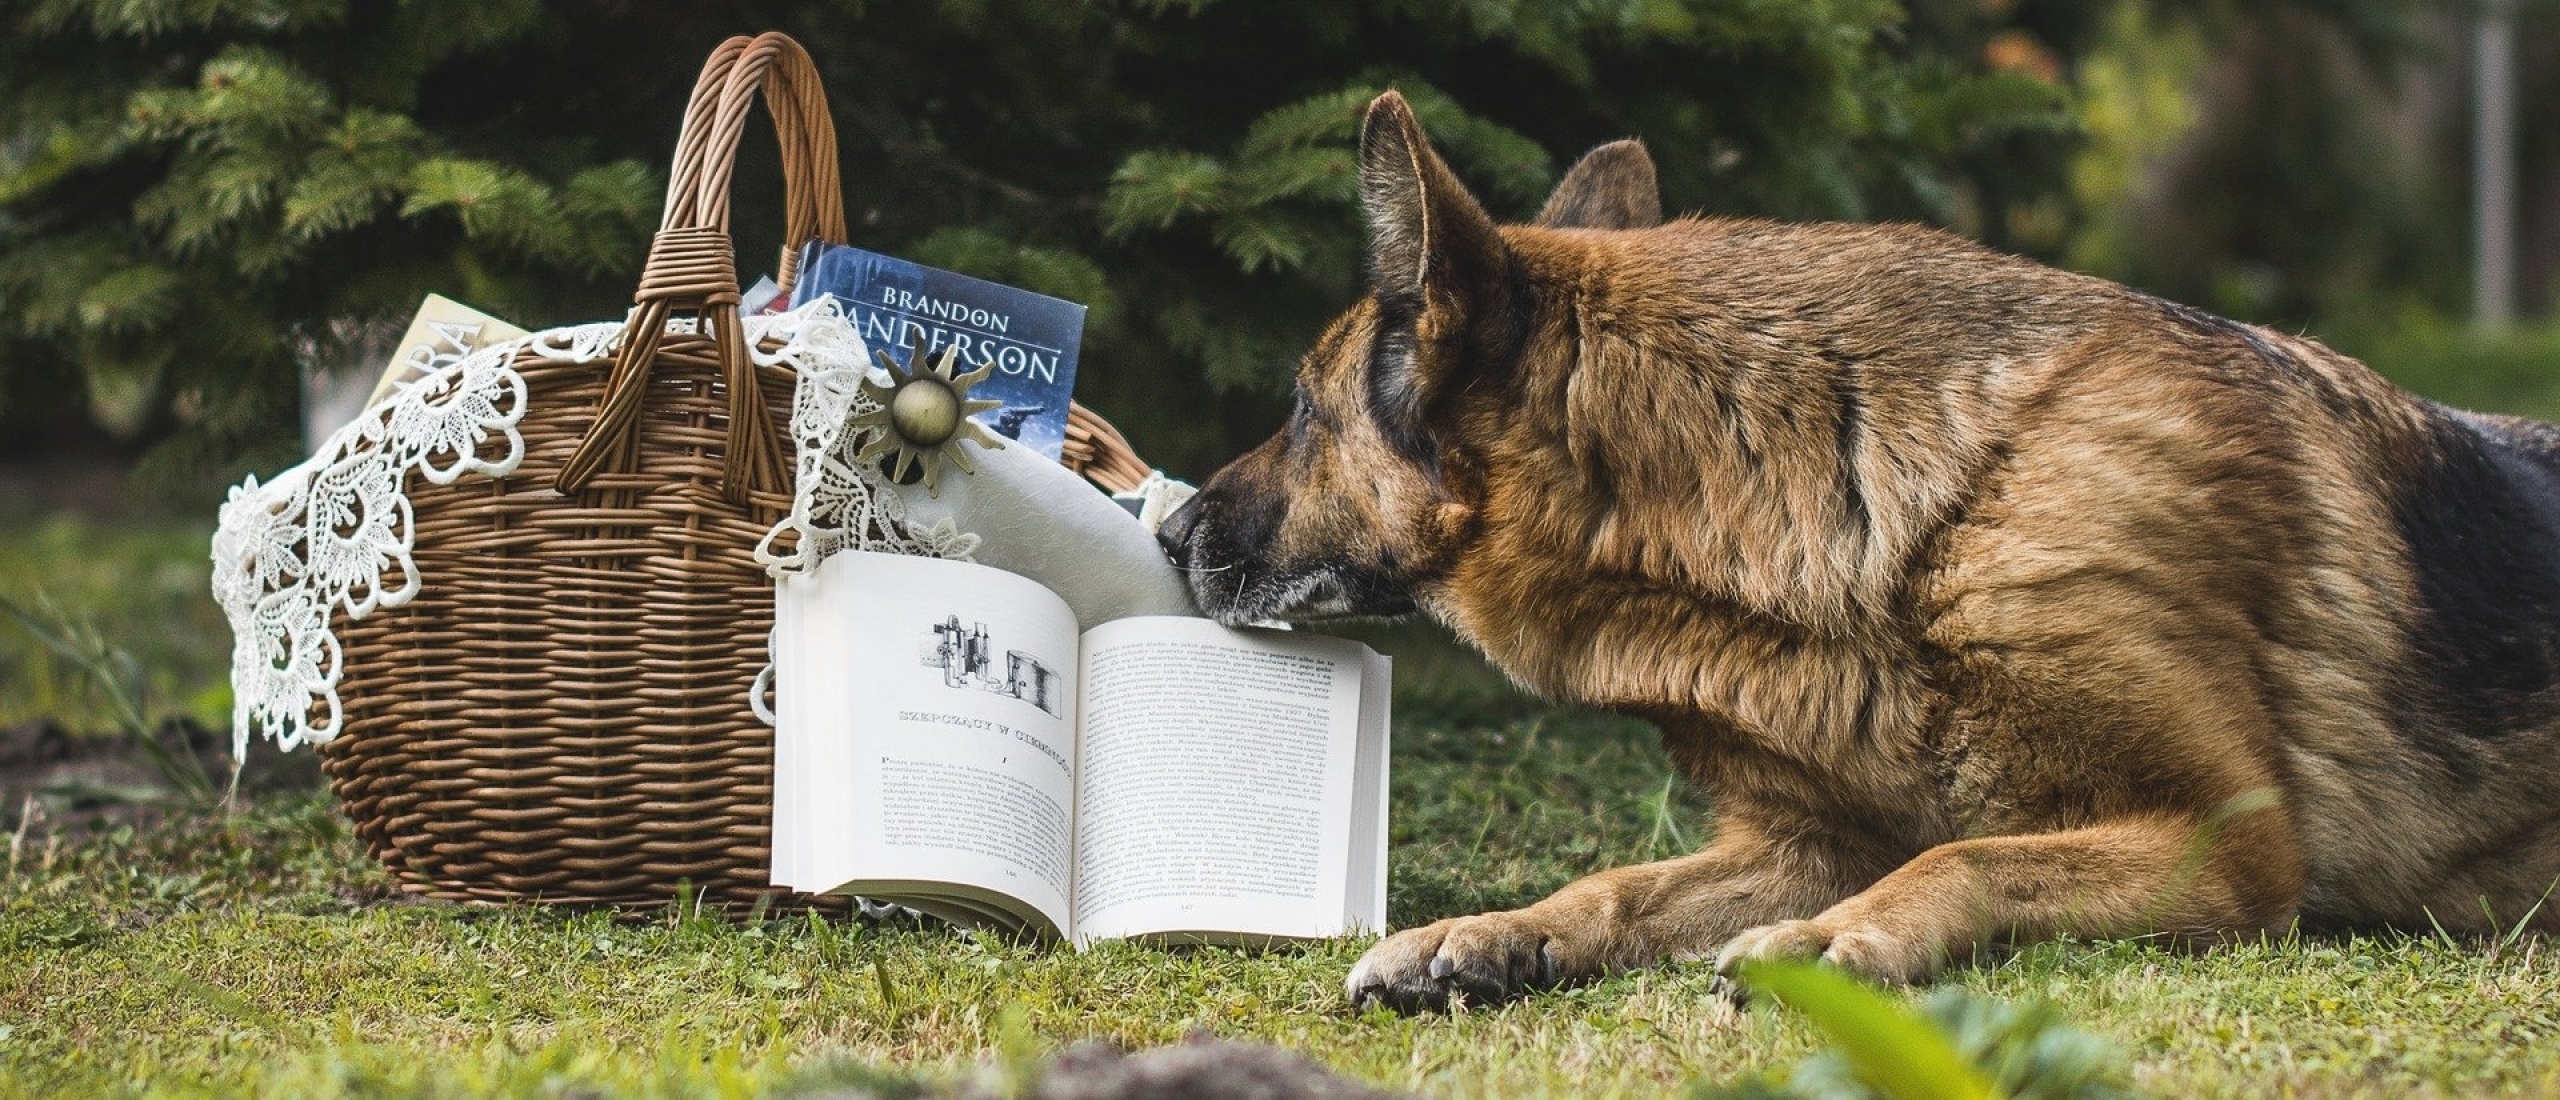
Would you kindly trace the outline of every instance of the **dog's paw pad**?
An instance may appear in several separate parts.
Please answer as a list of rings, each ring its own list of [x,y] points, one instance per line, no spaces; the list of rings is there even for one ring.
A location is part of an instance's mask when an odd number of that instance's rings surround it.
[[[1453,919],[1395,934],[1371,948],[1354,967],[1346,982],[1346,991],[1354,1006],[1377,1004],[1401,1011],[1439,1010],[1462,1004],[1482,1007],[1557,984],[1564,976],[1546,936],[1524,921],[1502,913]]]

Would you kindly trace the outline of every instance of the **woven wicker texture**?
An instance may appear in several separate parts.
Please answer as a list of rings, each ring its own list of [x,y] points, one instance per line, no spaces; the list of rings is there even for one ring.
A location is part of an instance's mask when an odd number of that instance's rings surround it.
[[[1133,491],[1152,473],[1152,469],[1136,455],[1124,436],[1110,423],[1079,404],[1071,403],[1062,449],[1062,461],[1108,491],[1122,493]]]
[[[772,738],[744,702],[765,660],[773,587],[749,549],[790,503],[782,494],[758,494],[743,508],[720,492],[728,401],[715,350],[703,337],[672,337],[661,347],[641,422],[637,470],[597,476],[571,500],[548,484],[583,434],[585,416],[525,416],[526,461],[512,477],[439,487],[411,480],[417,566],[430,581],[410,605],[340,625],[347,720],[341,736],[320,746],[333,788],[363,841],[408,890],[454,900],[646,905],[670,901],[690,881],[706,902],[734,908],[766,897]],[[591,409],[606,390],[598,365],[523,361],[530,408]],[[789,393],[789,372],[774,368],[763,379],[769,396]]]
[[[699,903],[730,910],[815,903],[768,887],[772,733],[751,714],[747,696],[766,661],[773,588],[751,549],[790,505],[783,437],[794,379],[786,368],[753,366],[742,349],[726,199],[736,141],[760,91],[782,137],[790,243],[845,237],[833,129],[808,55],[784,35],[726,41],[706,64],[685,117],[662,229],[654,241],[624,345],[610,366],[519,357],[527,389],[524,463],[508,477],[436,486],[413,476],[407,484],[422,591],[409,605],[334,625],[343,649],[344,732],[320,748],[332,788],[365,844],[409,891],[449,900],[647,907],[672,902],[689,883]],[[1142,467],[1106,423],[1078,459],[1121,474]],[[666,332],[668,317],[696,315],[699,334]]]
[[[772,739],[744,702],[767,656],[772,587],[750,550],[787,507],[774,422],[788,416],[789,372],[746,365],[735,310],[738,292],[727,229],[727,163],[759,89],[782,135],[789,213],[786,241],[844,237],[832,131],[806,53],[785,37],[725,41],[704,67],[684,120],[664,220],[642,275],[632,325],[611,368],[525,357],[516,364],[526,383],[525,461],[511,476],[438,486],[410,479],[417,566],[432,581],[410,605],[339,625],[348,716],[342,736],[323,745],[324,767],[360,838],[409,891],[455,900],[647,905],[672,901],[688,882],[705,902],[730,907],[765,901]],[[702,334],[663,336],[669,315],[693,311]]]

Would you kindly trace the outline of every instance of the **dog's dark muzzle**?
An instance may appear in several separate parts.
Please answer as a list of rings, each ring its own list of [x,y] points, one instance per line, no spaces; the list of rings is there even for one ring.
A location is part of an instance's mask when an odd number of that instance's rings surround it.
[[[1177,566],[1187,569],[1227,569],[1264,561],[1270,551],[1284,510],[1274,503],[1264,503],[1232,491],[1228,477],[1217,477],[1172,514],[1158,531],[1158,539]]]
[[[1280,510],[1259,508],[1226,492],[1215,482],[1168,518],[1156,534],[1171,561],[1182,574],[1202,614],[1231,625],[1272,618],[1302,622],[1348,617],[1394,617],[1416,610],[1409,592],[1390,572],[1367,563],[1324,558],[1296,563],[1274,558]]]
[[[1203,496],[1197,494],[1167,517],[1156,532],[1158,542],[1177,569],[1188,570],[1193,567],[1191,544],[1200,522],[1202,514]]]
[[[1260,508],[1237,498],[1216,479],[1168,517],[1157,533],[1157,539],[1176,568],[1181,572],[1203,614],[1225,621],[1239,612],[1239,605],[1261,586],[1253,583],[1269,574],[1268,552],[1276,524],[1276,509]]]

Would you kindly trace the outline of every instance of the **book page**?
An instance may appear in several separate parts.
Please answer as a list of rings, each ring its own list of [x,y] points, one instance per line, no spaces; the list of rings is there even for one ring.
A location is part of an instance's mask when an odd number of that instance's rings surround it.
[[[1363,649],[1364,665],[1360,698],[1360,724],[1354,769],[1353,812],[1345,887],[1344,930],[1377,933],[1386,931],[1387,860],[1391,714],[1392,657]]]
[[[1068,926],[1073,760],[1075,621],[1062,601],[1036,584],[1000,570],[939,559],[847,551],[780,588],[778,682],[776,872],[796,887],[884,898],[959,899],[1020,913],[1024,924],[1062,935]]]
[[[778,581],[774,608],[776,623],[769,656],[774,665],[776,685],[771,697],[774,715],[773,805],[768,839],[771,884],[803,892],[822,892],[828,885],[809,883],[806,865],[806,845],[802,838],[816,830],[806,819],[811,810],[800,783],[808,769],[803,736],[785,736],[786,729],[799,733],[809,727],[794,715],[806,701],[796,694],[780,691],[779,683],[791,658],[806,652],[799,628],[800,610],[808,603],[809,592],[797,590],[808,583],[807,577],[792,575]],[[807,674],[793,672],[794,680],[807,680]]]
[[[1085,634],[1075,925],[1077,942],[1142,934],[1211,938],[1314,937],[1342,934],[1355,907],[1350,888],[1364,682],[1368,650],[1354,641],[1313,635],[1237,630],[1190,618],[1135,618],[1106,624]],[[1355,908],[1370,909],[1365,886]]]

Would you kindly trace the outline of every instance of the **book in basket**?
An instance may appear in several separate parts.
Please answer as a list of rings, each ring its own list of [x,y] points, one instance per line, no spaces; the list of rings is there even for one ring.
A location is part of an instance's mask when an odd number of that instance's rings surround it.
[[[1243,943],[1332,936],[1383,928],[1389,660],[1352,640],[1295,632],[1228,628],[1201,618],[1135,615],[1082,629],[1066,602],[1043,585],[1005,570],[951,560],[848,551],[782,583],[777,593],[774,883],[813,893],[838,892],[898,903],[963,923],[1089,943],[1124,937]]]
[[[905,349],[920,341],[926,355],[938,360],[947,348],[955,350],[962,372],[990,368],[988,376],[970,389],[970,397],[1003,402],[975,417],[990,429],[1056,461],[1062,454],[1086,307],[1076,303],[844,245],[814,241],[802,251],[790,304],[794,309],[824,294],[835,297],[865,341],[873,348]]]

